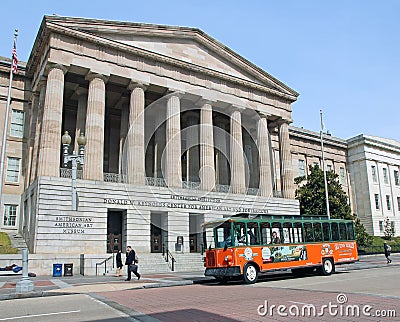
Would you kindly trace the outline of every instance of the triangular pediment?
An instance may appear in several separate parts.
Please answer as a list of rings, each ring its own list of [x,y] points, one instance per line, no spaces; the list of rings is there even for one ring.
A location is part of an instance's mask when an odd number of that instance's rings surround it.
[[[57,24],[67,28],[87,33],[109,41],[122,44],[147,51],[147,52],[187,63],[199,68],[204,68],[221,74],[222,75],[227,75],[264,86],[286,95],[297,97],[298,93],[293,90],[278,80],[200,30],[195,28],[180,27],[146,24],[131,23],[102,20],[75,18],[52,16],[45,16],[46,23]]]

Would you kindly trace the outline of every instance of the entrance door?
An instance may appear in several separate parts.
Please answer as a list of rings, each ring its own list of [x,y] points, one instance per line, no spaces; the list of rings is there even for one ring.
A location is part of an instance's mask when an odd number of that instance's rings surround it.
[[[151,252],[156,253],[161,253],[162,251],[162,243],[161,228],[151,224]]]
[[[107,221],[107,252],[110,253],[115,253],[119,251],[117,250],[122,250],[122,211],[113,211],[109,210],[108,212]]]
[[[190,234],[189,237],[190,252],[197,252],[197,234]]]

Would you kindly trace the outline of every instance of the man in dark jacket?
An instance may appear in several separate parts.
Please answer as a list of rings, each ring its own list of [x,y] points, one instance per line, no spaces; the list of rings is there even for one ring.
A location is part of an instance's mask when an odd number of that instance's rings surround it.
[[[131,279],[131,273],[133,270],[133,272],[138,278],[139,281],[141,275],[137,272],[137,266],[135,262],[136,255],[134,250],[130,247],[132,246],[127,246],[126,255],[126,260],[125,265],[127,265],[128,269],[128,276],[126,280],[126,281],[130,281]]]
[[[391,248],[387,243],[385,240],[384,245],[384,253],[387,260],[387,264],[391,263],[392,261],[390,257],[391,253]]]

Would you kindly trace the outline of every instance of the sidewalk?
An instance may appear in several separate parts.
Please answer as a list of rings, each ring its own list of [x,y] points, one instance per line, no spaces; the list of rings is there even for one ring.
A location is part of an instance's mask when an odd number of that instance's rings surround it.
[[[83,276],[79,275],[64,277],[40,276],[29,279],[34,283],[34,292],[16,294],[16,283],[22,279],[21,275],[0,276],[0,300],[20,298],[70,294],[77,293],[93,293],[124,290],[131,289],[154,288],[184,285],[214,281],[213,277],[204,277],[204,270],[196,272],[173,272],[162,274],[143,274],[139,282],[135,277],[130,281],[125,281],[125,276],[121,277],[107,276]],[[341,271],[383,267],[387,266],[385,257],[382,255],[365,255],[360,257],[360,261],[354,264],[337,266],[336,270]],[[393,263],[389,265],[400,266],[400,254],[392,254]]]

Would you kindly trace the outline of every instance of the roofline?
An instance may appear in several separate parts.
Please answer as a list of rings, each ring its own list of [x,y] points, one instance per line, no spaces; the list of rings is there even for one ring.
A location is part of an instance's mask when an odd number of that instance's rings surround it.
[[[282,90],[283,90],[285,95],[293,96],[292,101],[296,101],[299,93],[251,62],[198,28],[164,25],[141,23],[125,22],[88,18],[69,17],[67,16],[45,15],[39,28],[28,62],[29,67],[40,49],[40,45],[46,35],[42,33],[47,31],[46,29],[47,23],[68,22],[85,23],[93,25],[120,26],[143,28],[150,30],[164,30],[184,32],[189,32],[199,36],[199,37],[204,39],[218,48],[226,52],[232,56],[245,66],[251,67],[245,71],[251,73],[254,77],[258,75],[250,70],[252,69],[258,73],[259,73],[258,77],[264,77],[266,82],[270,82]]]

